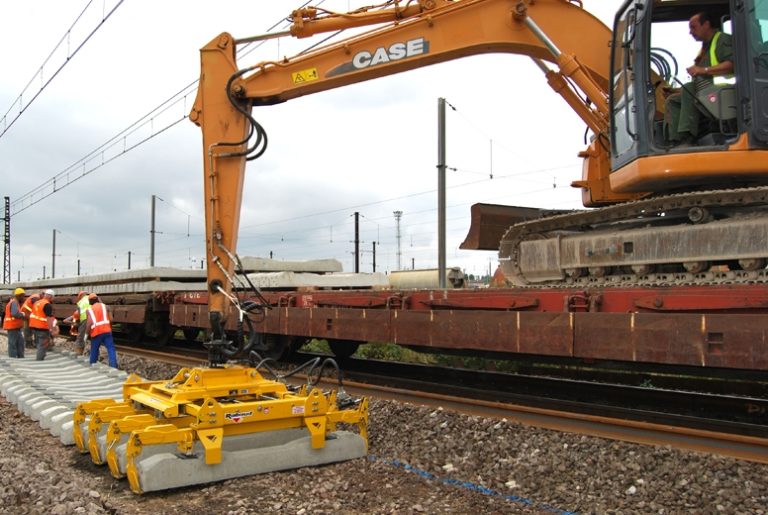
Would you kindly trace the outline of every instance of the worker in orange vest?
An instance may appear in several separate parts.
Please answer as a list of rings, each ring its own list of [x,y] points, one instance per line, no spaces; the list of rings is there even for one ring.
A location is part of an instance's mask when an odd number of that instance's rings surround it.
[[[55,294],[52,289],[46,289],[42,296],[32,307],[32,312],[29,319],[29,325],[32,330],[36,349],[36,360],[40,361],[45,359],[47,350],[53,346],[53,339],[58,333],[59,329],[55,318],[53,315],[53,307],[51,302]]]
[[[23,331],[26,347],[30,348],[34,348],[33,335],[29,323],[30,316],[32,312],[33,306],[40,298],[41,294],[36,293],[29,296],[22,305],[21,310],[24,315],[24,324]]]
[[[62,323],[70,326],[69,332],[70,336],[77,338],[79,334],[78,332],[79,318],[79,309],[75,309],[73,314],[63,320]],[[83,350],[77,351],[77,355],[81,355]]]
[[[90,307],[87,311],[86,329],[89,335],[91,343],[90,360],[91,367],[98,361],[100,347],[103,343],[107,350],[109,359],[109,367],[118,368],[117,358],[112,333],[110,317],[108,308],[99,298],[95,293],[89,294]]]
[[[21,306],[24,302],[25,292],[24,288],[16,288],[13,293],[14,295],[6,305],[3,323],[3,329],[7,330],[8,342],[8,355],[12,358],[24,358],[24,338],[22,332],[25,320],[25,316],[21,310]]]

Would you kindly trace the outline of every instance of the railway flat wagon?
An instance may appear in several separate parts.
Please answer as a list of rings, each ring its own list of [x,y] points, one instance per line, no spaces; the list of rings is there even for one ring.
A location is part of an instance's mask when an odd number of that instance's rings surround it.
[[[309,338],[326,339],[339,356],[352,355],[361,342],[391,342],[425,352],[452,353],[497,358],[528,356],[572,359],[589,362],[608,361],[753,370],[768,370],[768,289],[764,284],[744,285],[725,285],[708,286],[581,289],[464,289],[263,291],[263,301],[271,307],[252,320],[252,330],[263,336],[274,356],[281,356]],[[207,292],[189,292],[176,295],[170,309],[170,322],[176,326],[205,328],[207,321]],[[237,314],[231,314],[226,329],[234,331]]]

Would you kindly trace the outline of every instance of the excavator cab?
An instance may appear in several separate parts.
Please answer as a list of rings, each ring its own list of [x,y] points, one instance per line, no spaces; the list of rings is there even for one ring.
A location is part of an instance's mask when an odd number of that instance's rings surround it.
[[[611,141],[611,188],[614,193],[646,192],[653,194],[697,189],[763,185],[768,183],[768,168],[764,151],[768,146],[768,6],[759,0],[694,2],[686,0],[626,0],[617,11],[614,22],[611,55],[610,113]],[[698,44],[691,55],[676,55],[662,46],[675,27],[675,39],[685,38],[695,44],[688,32],[687,22],[694,15],[705,10],[720,26],[720,30],[732,38],[734,58],[734,78],[727,83],[716,80],[696,90],[685,76],[685,69],[692,64]],[[669,140],[665,124],[666,97],[664,89],[678,88],[681,95],[690,95],[701,122],[695,143],[677,147]]]

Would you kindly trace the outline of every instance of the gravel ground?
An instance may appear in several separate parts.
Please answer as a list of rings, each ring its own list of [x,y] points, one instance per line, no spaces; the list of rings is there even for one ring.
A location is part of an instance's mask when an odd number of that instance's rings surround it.
[[[468,416],[406,404],[372,400],[371,407],[369,458],[328,466],[275,473],[138,496],[131,493],[125,480],[113,480],[106,468],[93,465],[88,456],[66,447],[0,397],[0,513],[21,514],[111,513],[222,514],[280,513],[303,515],[317,514],[562,513],[693,513],[768,514],[768,466],[657,447],[649,447],[528,427],[502,420]],[[170,377],[176,369],[122,356],[121,367],[152,379]],[[5,336],[1,336],[0,349],[5,355]]]

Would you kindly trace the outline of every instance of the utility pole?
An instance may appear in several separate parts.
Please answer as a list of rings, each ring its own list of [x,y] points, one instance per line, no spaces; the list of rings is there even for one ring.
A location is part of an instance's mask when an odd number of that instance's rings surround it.
[[[131,251],[128,251],[128,270],[132,269],[131,268]]]
[[[5,204],[5,209],[3,221],[4,221],[4,249],[3,272],[3,284],[11,284],[10,241],[10,196],[4,196]]]
[[[79,258],[77,260],[77,276],[80,276],[81,270],[81,262]]]
[[[401,249],[401,237],[400,222],[403,212],[399,210],[393,212],[396,222],[396,239],[397,249],[396,253],[397,259],[397,270],[401,270],[401,258],[402,254]]]
[[[446,288],[446,176],[446,127],[445,112],[446,100],[441,97],[438,100],[438,161],[437,167],[438,173],[438,266],[439,288]]]
[[[359,261],[360,255],[359,242],[359,212],[354,212],[354,272],[359,274]]]

